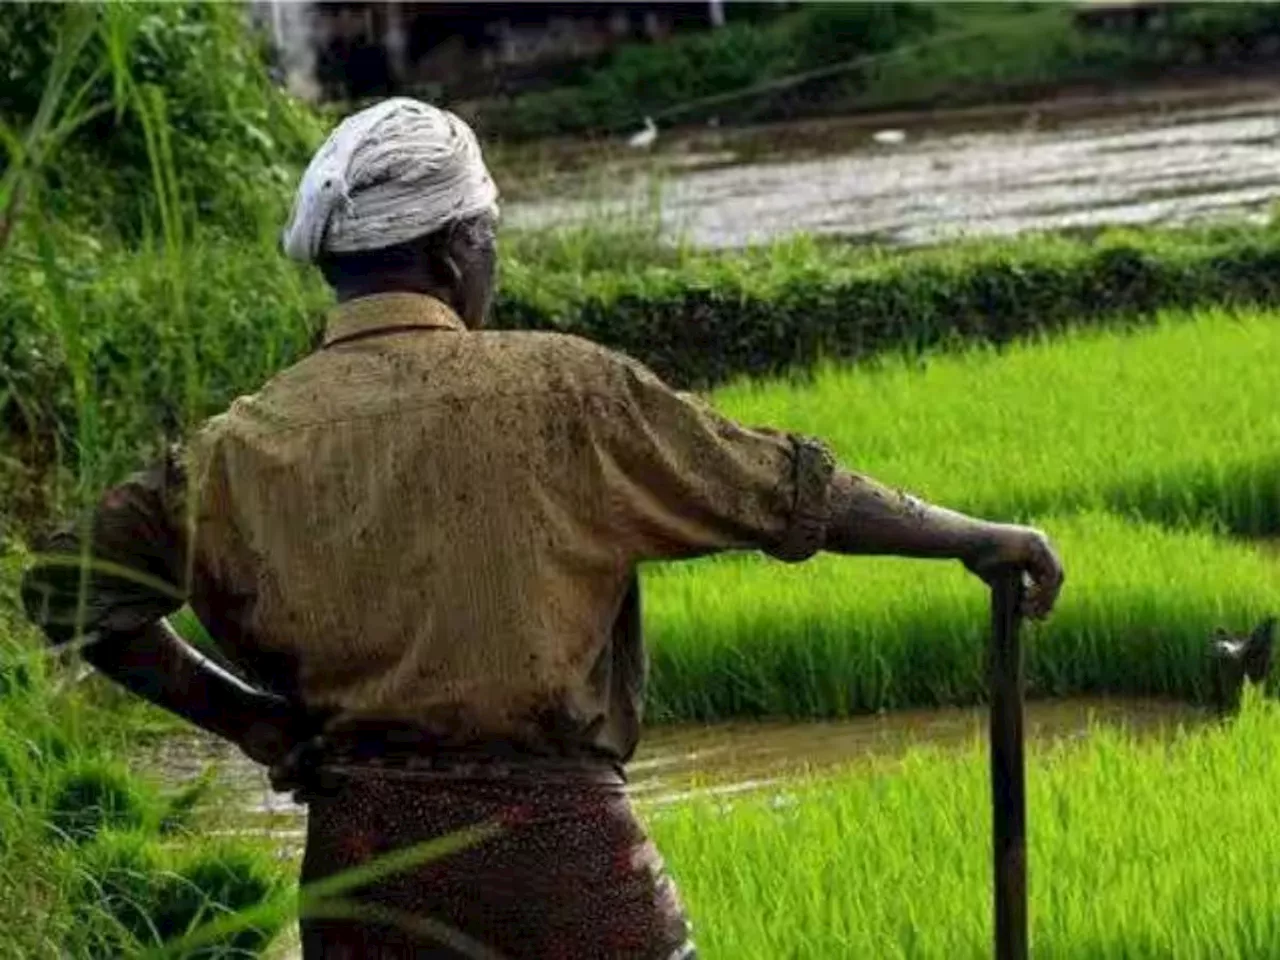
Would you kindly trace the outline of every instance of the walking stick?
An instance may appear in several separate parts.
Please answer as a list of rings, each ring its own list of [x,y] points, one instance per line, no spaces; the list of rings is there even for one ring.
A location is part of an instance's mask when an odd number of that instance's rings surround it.
[[[1023,587],[1021,570],[1001,570],[992,586],[993,635],[989,658],[990,704],[990,743],[993,819],[995,943],[995,960],[1026,960],[1028,939],[1025,828],[1025,788],[1023,738],[1023,664],[1019,633]]]

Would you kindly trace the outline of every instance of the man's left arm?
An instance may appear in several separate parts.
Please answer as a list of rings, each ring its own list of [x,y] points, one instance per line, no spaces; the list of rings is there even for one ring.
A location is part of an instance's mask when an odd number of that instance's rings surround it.
[[[81,524],[61,530],[46,543],[23,580],[22,595],[27,614],[57,648],[76,642],[85,660],[118,684],[158,706],[240,746],[254,761],[276,764],[305,733],[301,716],[288,701],[254,688],[216,664],[177,634],[163,619],[181,607],[188,596],[188,540],[185,519],[186,476],[179,453],[171,450],[159,465],[110,490]]]

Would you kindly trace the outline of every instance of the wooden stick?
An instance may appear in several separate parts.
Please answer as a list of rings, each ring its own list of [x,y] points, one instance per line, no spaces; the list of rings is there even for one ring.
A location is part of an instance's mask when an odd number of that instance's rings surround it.
[[[992,585],[992,614],[993,636],[989,659],[990,699],[990,744],[993,817],[995,952],[996,960],[1026,960],[1028,939],[1025,825],[1025,784],[1023,730],[1023,661],[1019,635],[1023,589],[1021,571],[1003,571]]]

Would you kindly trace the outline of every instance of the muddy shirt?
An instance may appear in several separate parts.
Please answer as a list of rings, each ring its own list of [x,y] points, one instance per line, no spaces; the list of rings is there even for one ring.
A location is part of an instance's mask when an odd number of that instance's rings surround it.
[[[128,631],[189,604],[234,664],[263,686],[331,714],[333,730],[383,723],[411,724],[448,747],[501,743],[525,753],[588,754],[626,761],[636,745],[647,664],[641,641],[637,563],[756,548],[784,560],[804,560],[823,543],[832,457],[817,442],[734,424],[691,396],[673,391],[639,363],[579,338],[547,332],[467,331],[454,313],[434,299],[406,293],[361,298],[334,308],[322,348],[204,425],[183,454],[107,493],[93,520],[92,551],[108,565],[90,577],[84,609],[77,608],[79,539],[72,530],[57,536],[48,551],[68,559],[40,564],[26,579],[28,608],[54,640],[70,637],[79,613],[86,629]]]

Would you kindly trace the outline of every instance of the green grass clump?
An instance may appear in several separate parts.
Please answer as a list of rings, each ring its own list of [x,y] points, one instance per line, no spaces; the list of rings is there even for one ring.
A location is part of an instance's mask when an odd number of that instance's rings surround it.
[[[150,835],[133,831],[104,832],[80,858],[69,900],[82,928],[76,938],[85,956],[95,959],[135,954],[173,942],[203,926],[240,911],[252,909],[280,895],[284,882],[266,853],[243,845],[222,850],[214,846],[176,851],[160,847]],[[185,960],[259,957],[282,925],[279,917],[250,925],[176,954]]]
[[[98,762],[76,764],[58,772],[52,791],[48,813],[51,831],[56,838],[80,842],[91,839],[104,829],[138,829],[154,817],[146,794],[138,787],[122,763]]]
[[[827,555],[796,566],[747,556],[719,558],[650,568],[644,572],[646,627],[653,667],[649,710],[653,720],[712,720],[743,716],[836,717],[901,707],[979,703],[986,695],[984,656],[989,640],[989,600],[986,588],[957,564],[892,558],[848,558]],[[1047,623],[1025,627],[1028,696],[1098,693],[1153,694],[1203,701],[1208,693],[1203,651],[1215,626],[1246,630],[1280,606],[1274,560],[1251,548],[1225,542],[1202,530],[1172,531],[1100,514],[1041,518],[1041,524],[1058,544],[1069,576],[1057,612]]]
[[[804,386],[778,381],[736,383],[714,394],[719,407],[740,421],[798,431],[827,439],[846,466],[955,507],[999,519],[1021,519],[1079,509],[1108,509],[1166,523],[1216,523],[1240,535],[1280,534],[1280,417],[1276,417],[1277,387],[1271,370],[1280,352],[1280,314],[1210,309],[1190,315],[1162,315],[1148,328],[1128,334],[1078,330],[1049,340],[912,360],[891,358],[854,368],[825,365]]]
[[[27,677],[0,698],[0,930],[3,934],[2,956],[58,959],[133,956],[142,948],[170,941],[231,912],[275,901],[288,880],[270,853],[247,841],[222,842],[199,833],[195,804],[211,788],[208,775],[167,791],[129,772],[124,761],[144,743],[157,713],[106,689],[104,681],[73,683],[78,664],[55,661],[18,612],[14,587],[25,556],[13,541],[0,545],[0,673]],[[256,924],[215,937],[202,948],[174,954],[174,958],[259,957],[288,915],[288,910],[260,913]]]

